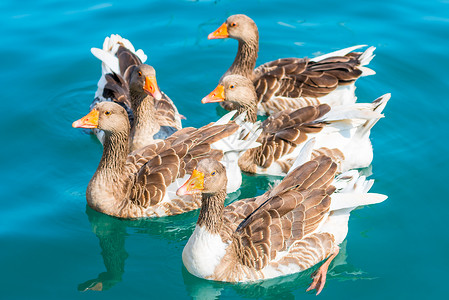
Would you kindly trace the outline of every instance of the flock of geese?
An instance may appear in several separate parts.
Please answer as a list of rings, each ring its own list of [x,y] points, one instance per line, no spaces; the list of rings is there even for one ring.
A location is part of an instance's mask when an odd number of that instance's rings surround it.
[[[371,129],[382,116],[382,112],[391,95],[387,94],[369,103],[356,103],[355,80],[375,73],[366,66],[373,57],[374,46],[362,52],[353,51],[366,46],[355,46],[313,58],[283,58],[255,67],[259,43],[258,29],[253,20],[246,15],[232,15],[207,38],[212,39],[232,38],[238,40],[238,51],[233,63],[220,79],[217,87],[202,99],[202,103],[218,102],[230,112],[214,122],[199,128],[182,128],[182,116],[171,99],[159,89],[154,68],[145,63],[147,57],[142,50],[136,50],[129,41],[117,35],[106,37],[102,49],[92,48],[92,53],[102,61],[102,73],[89,114],[73,123],[72,127],[92,129],[104,147],[99,165],[87,187],[86,196],[88,204],[97,211],[120,218],[136,218],[169,216],[200,209],[197,224],[182,253],[182,260],[188,271],[198,277],[216,281],[237,282],[255,281],[299,272],[325,261],[315,273],[310,288],[320,293],[324,286],[328,267],[339,251],[339,245],[347,236],[349,215],[354,208],[384,201],[387,197],[380,194],[368,193],[373,183],[354,169],[369,167],[374,156],[369,136]],[[225,207],[226,194],[237,191],[242,183],[242,173],[285,176],[281,182],[260,196],[239,200]],[[258,115],[269,116],[262,122],[257,120]]]

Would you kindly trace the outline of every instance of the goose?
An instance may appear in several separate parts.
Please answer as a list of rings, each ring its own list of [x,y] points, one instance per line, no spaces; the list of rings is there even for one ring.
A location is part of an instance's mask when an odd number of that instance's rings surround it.
[[[284,176],[291,167],[293,162],[301,150],[305,141],[316,137],[314,156],[325,154],[332,157],[338,164],[340,173],[351,169],[368,167],[371,163],[373,158],[373,151],[370,139],[370,130],[383,115],[381,113],[390,98],[391,94],[386,94],[371,103],[360,103],[331,107],[327,104],[311,105],[297,109],[287,109],[270,116],[261,123],[262,133],[257,141],[262,145],[249,150],[243,153],[239,159],[239,166],[243,172]],[[227,75],[217,87],[207,96],[202,99],[202,103],[221,102],[227,102],[232,104],[239,114],[246,114],[245,121],[256,123],[257,119],[257,95],[252,81],[242,75]]]
[[[253,81],[257,93],[258,107],[258,114],[262,115],[275,113],[286,109],[303,107],[308,105],[326,103],[332,106],[336,105],[351,104],[356,101],[354,82],[360,77],[375,74],[375,72],[365,66],[372,60],[375,47],[370,47],[362,53],[352,52],[366,45],[359,45],[343,49],[311,59],[305,58],[284,58],[265,63],[255,69],[259,45],[259,36],[258,29],[254,21],[246,15],[239,14],[231,16],[216,30],[208,35],[208,39],[217,39],[230,38],[238,40],[238,50],[234,62],[221,78],[220,82],[227,75],[236,74],[244,76]],[[224,103],[223,107],[228,110],[234,109],[231,103]]]
[[[227,180],[226,171],[221,163],[213,159],[204,159],[200,161],[187,182],[178,189],[177,195],[201,195],[201,208],[195,229],[184,248],[182,254],[183,263],[188,271],[195,276],[209,280],[229,282],[250,282],[282,276],[303,271],[322,261],[326,260],[316,272],[313,281],[308,290],[316,289],[318,295],[324,287],[328,266],[339,252],[339,246],[347,235],[350,211],[359,206],[383,202],[387,197],[381,194],[367,193],[374,182],[368,181],[353,170],[333,180],[338,166],[330,158],[322,155],[301,165],[288,174],[278,186],[260,196],[236,201],[224,208]],[[340,191],[336,194],[334,181],[340,186]]]
[[[182,128],[181,119],[182,118],[173,102],[165,93],[161,92],[157,84],[155,68],[144,63],[147,57],[141,49],[136,51],[133,45],[127,40],[118,35],[112,35],[104,40],[103,49],[92,48],[91,52],[102,61],[102,75],[98,83],[98,88],[90,108],[94,107],[96,103],[104,101],[113,101],[120,104],[127,110],[131,122],[130,151],[134,150],[166,138],[178,130]],[[103,133],[97,129],[93,129],[100,142],[104,141]]]
[[[198,129],[192,128],[185,128],[176,132],[165,140],[147,146],[129,153],[129,120],[125,109],[116,103],[107,101],[99,103],[84,117],[72,123],[72,127],[89,129],[96,128],[102,130],[105,134],[103,154],[96,170],[87,187],[86,196],[88,205],[99,212],[122,218],[156,217],[179,214],[198,208],[200,203],[200,198],[191,196],[179,198],[175,195],[176,189],[191,173],[198,160],[202,158],[213,157],[222,161],[233,178],[227,186],[227,191],[232,192],[238,189],[242,180],[240,170],[237,164],[238,152],[258,145],[255,141],[260,131],[251,131],[233,121],[229,121],[234,113],[229,113],[213,124],[206,125]],[[243,141],[240,136],[246,137]]]

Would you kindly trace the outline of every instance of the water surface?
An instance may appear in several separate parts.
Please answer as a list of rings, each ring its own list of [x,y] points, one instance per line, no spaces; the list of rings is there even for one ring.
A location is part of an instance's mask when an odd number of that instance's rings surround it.
[[[449,240],[444,224],[449,206],[446,193],[448,160],[448,63],[449,1],[390,0],[370,1],[173,1],[3,1],[0,5],[2,115],[0,119],[2,131],[1,165],[0,255],[2,299],[122,299],[129,296],[140,299],[171,298],[237,299],[242,298],[275,298],[290,299],[316,296],[306,292],[312,270],[282,278],[250,284],[227,284],[210,282],[193,277],[182,267],[181,252],[194,227],[198,212],[170,218],[136,221],[118,220],[86,208],[85,189],[98,163],[102,149],[93,137],[71,128],[71,123],[87,113],[101,71],[100,64],[90,53],[90,47],[101,47],[105,36],[116,33],[130,39],[136,47],[144,50],[157,71],[159,85],[176,103],[181,113],[187,116],[184,126],[200,126],[216,119],[219,112],[214,105],[204,106],[199,101],[216,86],[217,81],[233,60],[238,44],[232,40],[207,40],[207,34],[216,29],[230,14],[244,13],[256,20],[260,33],[259,64],[282,57],[310,57],[357,44],[376,45],[376,56],[370,65],[378,74],[358,81],[357,95],[362,102],[370,101],[389,91],[392,97],[385,111],[386,118],[380,121],[371,133],[375,153],[372,170],[376,182],[372,191],[387,194],[390,198],[384,203],[354,211],[350,220],[348,236],[340,254],[332,265],[326,286],[319,298],[400,299],[443,298],[446,294],[445,282],[448,257]],[[241,198],[259,194],[268,188],[269,181],[262,176],[247,176],[241,191]]]

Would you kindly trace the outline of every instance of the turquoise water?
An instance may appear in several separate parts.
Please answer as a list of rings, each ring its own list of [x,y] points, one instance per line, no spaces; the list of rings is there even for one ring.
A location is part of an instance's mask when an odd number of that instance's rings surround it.
[[[372,170],[376,182],[372,191],[388,194],[389,199],[384,203],[354,211],[350,220],[348,237],[340,254],[331,266],[327,284],[320,298],[399,299],[445,298],[449,241],[445,222],[449,206],[447,192],[449,105],[448,97],[449,1],[390,0],[358,1],[89,1],[1,1],[0,6],[0,37],[2,116],[0,120],[2,131],[0,190],[2,208],[0,212],[0,285],[3,299],[122,299],[128,296],[138,299],[199,298],[208,299],[271,298],[286,299],[315,297],[313,293],[305,293],[312,271],[254,284],[223,284],[200,280],[188,274],[182,266],[181,252],[194,226],[198,212],[175,217],[140,221],[117,220],[86,208],[85,188],[98,163],[102,149],[94,138],[72,128],[70,123],[87,113],[100,73],[100,63],[89,52],[90,47],[101,47],[104,37],[113,33],[121,34],[147,53],[149,62],[156,68],[159,86],[175,101],[181,113],[187,116],[185,126],[200,126],[216,119],[219,112],[214,105],[204,106],[199,101],[215,87],[218,79],[232,62],[238,44],[232,40],[207,40],[207,34],[216,29],[230,14],[245,13],[254,19],[259,26],[261,43],[258,64],[281,57],[311,56],[358,44],[375,45],[377,55],[370,65],[378,74],[359,80],[357,94],[361,101],[370,101],[387,92],[393,93],[385,112],[386,116],[371,133],[375,154]],[[245,178],[241,198],[261,193],[268,187],[268,180],[262,176]],[[89,287],[101,287],[104,291],[81,291]]]

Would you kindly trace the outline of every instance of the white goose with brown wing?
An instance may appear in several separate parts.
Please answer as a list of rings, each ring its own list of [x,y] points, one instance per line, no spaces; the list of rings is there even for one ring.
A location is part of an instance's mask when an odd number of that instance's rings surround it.
[[[382,202],[388,197],[383,195],[367,193],[373,181],[367,181],[355,172],[334,179],[337,167],[328,156],[320,156],[291,171],[278,186],[258,197],[240,200],[224,208],[227,180],[225,168],[217,161],[213,159],[201,160],[190,178],[177,192],[179,196],[201,194],[201,209],[195,230],[184,248],[182,256],[184,264],[189,272],[199,277],[215,281],[238,282],[254,281],[287,275],[307,269],[322,261],[328,259],[318,270],[310,289],[316,289],[319,294],[325,283],[327,269],[331,261],[338,253],[339,245],[346,236],[349,213],[354,207]],[[334,182],[341,188],[340,193],[335,193]]]

